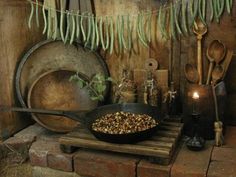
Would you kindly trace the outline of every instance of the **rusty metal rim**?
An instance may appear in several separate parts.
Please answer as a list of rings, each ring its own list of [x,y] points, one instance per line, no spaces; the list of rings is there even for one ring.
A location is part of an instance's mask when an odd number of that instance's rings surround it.
[[[18,66],[15,73],[15,89],[17,97],[22,107],[27,107],[27,105],[23,97],[21,92],[20,83],[21,73],[23,69],[25,64],[32,53],[41,47],[50,43],[58,41],[62,41],[60,40],[45,40],[38,43],[28,50],[23,56],[18,64]],[[98,60],[103,68],[104,68],[104,72],[106,77],[108,77],[110,74],[107,66],[103,59],[97,52],[93,51],[92,52],[89,48],[85,47],[78,43],[74,43],[74,44],[77,48],[79,46],[84,48],[84,49],[89,51],[96,55],[99,60]],[[108,95],[108,93],[110,89],[110,83],[107,84],[108,88],[106,93],[105,94],[105,99]]]

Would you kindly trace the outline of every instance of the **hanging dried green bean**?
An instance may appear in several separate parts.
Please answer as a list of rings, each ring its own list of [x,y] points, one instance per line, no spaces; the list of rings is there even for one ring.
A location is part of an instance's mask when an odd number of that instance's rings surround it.
[[[38,0],[36,0],[35,3],[36,7],[35,8],[35,13],[36,17],[35,15],[36,19],[36,24],[38,28],[39,26],[39,17],[38,10],[39,12],[38,7],[39,9],[38,5],[39,7],[38,2]]]
[[[60,35],[63,42],[65,42],[64,29],[64,15],[63,11],[64,13],[62,5],[62,0],[60,2],[61,6],[60,19]]]
[[[95,26],[96,40],[96,47],[100,46],[99,45],[99,39],[100,41],[99,37],[98,24],[98,20],[96,16],[95,18]]]
[[[190,9],[191,19],[189,25],[190,23],[190,29],[192,27],[196,18],[198,14],[198,0],[192,0],[190,4]]]
[[[180,9],[180,5],[176,4],[176,6],[174,8],[175,21],[175,25],[177,30],[180,35],[182,35],[182,31],[180,26],[179,23],[179,17]]]
[[[233,0],[230,0],[230,9],[232,9],[233,5]]]
[[[203,8],[202,8],[204,1],[202,0],[198,0],[198,14],[200,19],[205,26],[206,24],[206,22],[203,16],[203,10],[202,12]]]
[[[112,54],[114,45],[114,33],[113,20],[111,16],[110,18],[110,40],[109,53]]]
[[[92,17],[90,13],[89,12],[87,19],[87,33],[85,45],[86,47],[90,41],[91,35],[91,28],[93,24],[92,25],[93,21],[92,23]]]
[[[217,10],[219,10],[217,15],[218,17],[219,19],[222,14],[224,10],[225,4],[225,0],[221,0],[219,3],[219,9]]]
[[[219,23],[219,19],[217,13],[218,15],[218,0],[215,0],[215,2],[213,1],[214,15],[215,18],[217,23]]]
[[[136,26],[139,40],[140,40],[142,44],[146,47],[148,47],[147,43],[145,42],[142,36],[141,31],[141,19],[140,19],[142,14],[140,13],[139,13],[137,18],[137,22]]]
[[[212,21],[214,17],[214,10],[213,5],[214,1],[213,3],[214,0],[209,0],[210,2],[210,13],[211,11],[210,17],[210,21]]]
[[[70,43],[71,45],[73,43],[75,36],[75,19],[74,14],[71,14],[71,20],[72,26],[71,30]]]
[[[125,38],[124,35],[125,37],[124,30],[124,26],[125,28],[124,21],[124,17],[122,14],[121,19],[121,34],[122,44],[125,49],[127,49],[127,45],[125,39]]]
[[[45,10],[45,6],[42,7],[42,12],[43,16],[44,24],[43,34],[45,34],[47,30],[47,19]]]
[[[116,21],[116,32],[118,39],[119,51],[117,52],[121,53],[123,47],[122,44],[121,34],[121,30],[120,27],[121,29],[120,24],[120,17],[118,14]]]
[[[161,25],[163,30],[165,40],[166,39],[168,39],[167,28],[167,22],[166,18],[168,17],[168,13],[166,9],[164,9],[162,17],[162,21],[161,19],[162,23]]]
[[[65,39],[64,43],[66,43],[68,39],[70,30],[70,15],[68,10],[66,13],[67,25],[66,30]]]
[[[162,7],[161,5],[158,12],[157,23],[158,27],[160,30],[161,36],[164,37],[164,32],[162,26]]]
[[[132,44],[132,34],[130,24],[130,16],[128,13],[127,18],[127,30],[128,44],[127,46],[128,50],[131,50]]]
[[[96,35],[95,37],[96,34],[95,27],[95,18],[97,18],[92,15],[91,20],[91,50],[94,50],[95,39]]]
[[[76,14],[76,38],[79,39],[80,37],[80,22],[79,9]]]
[[[47,19],[48,22],[47,35],[48,40],[50,37],[51,39],[51,35],[52,29],[51,31],[52,26],[51,28],[52,23],[51,25],[52,21],[51,23],[51,9],[48,9],[48,21]]]
[[[185,0],[182,0],[182,7],[181,5],[182,9],[181,7],[182,11],[182,14],[181,12],[182,18],[182,20],[183,30],[185,34],[188,34],[187,20],[186,15],[186,8],[187,10],[186,5],[187,5]],[[173,6],[172,4],[172,8],[175,8]]]
[[[173,39],[176,39],[176,34],[175,27],[174,22],[175,24],[174,19],[174,10],[173,3],[170,3],[170,35],[169,33],[170,37],[173,37]]]
[[[105,50],[104,40],[103,33],[103,18],[101,17],[100,16],[99,25],[100,39],[102,46],[103,50]]]
[[[106,38],[105,50],[107,50],[109,46],[109,32],[108,25],[109,27],[108,18],[106,15],[105,24]]]
[[[144,15],[145,17],[144,12],[141,12],[140,25],[140,32],[143,40],[147,45],[148,42],[145,31],[145,27],[146,25],[144,23]]]
[[[230,0],[226,0],[226,7],[228,14],[232,14],[231,13]]]
[[[56,9],[53,10],[54,16],[54,27],[53,40],[56,40],[57,38],[57,33],[58,27],[57,29],[58,25],[58,22]]]
[[[34,12],[34,6],[31,0],[30,2],[31,6],[31,10],[30,15],[28,21],[28,26],[31,30],[31,24]]]
[[[150,10],[148,13],[148,19],[147,17],[148,24],[147,28],[148,26],[148,35],[147,40],[150,44],[151,40],[151,31],[152,17],[152,13]]]
[[[206,20],[206,0],[202,0],[202,15],[204,20]],[[223,1],[224,1],[225,0],[223,0]]]
[[[86,13],[87,12],[83,12],[81,16],[80,22],[80,26],[83,38],[83,42],[87,41],[86,40],[86,36],[83,24],[84,16]]]

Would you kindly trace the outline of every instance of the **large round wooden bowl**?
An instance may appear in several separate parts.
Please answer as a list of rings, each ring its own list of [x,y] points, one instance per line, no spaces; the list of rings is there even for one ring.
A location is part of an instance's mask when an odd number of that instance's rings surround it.
[[[28,97],[27,99],[28,107],[33,108],[49,109],[60,110],[89,110],[93,109],[97,106],[97,102],[91,100],[87,91],[85,88],[81,89],[79,87],[76,83],[70,82],[69,78],[76,73],[68,70],[52,70],[54,71],[49,71],[39,76],[32,84],[28,92]],[[57,132],[68,132],[75,128],[79,123],[65,117],[48,115],[36,114],[32,114],[33,119],[39,123],[39,124],[48,129]],[[80,73],[80,77],[86,79],[88,78]]]

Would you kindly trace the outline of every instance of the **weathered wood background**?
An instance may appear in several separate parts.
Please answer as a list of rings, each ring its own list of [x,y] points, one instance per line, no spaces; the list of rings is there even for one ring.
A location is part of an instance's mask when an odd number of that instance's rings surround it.
[[[30,31],[27,26],[27,22],[30,10],[30,5],[24,0],[0,0],[0,10],[0,66],[1,70],[0,81],[0,105],[16,105],[16,99],[13,86],[15,67],[17,62],[22,54],[29,48],[43,38],[41,35],[41,29],[35,29],[35,23]],[[196,63],[196,37],[193,35],[189,37],[185,37],[178,41],[166,41],[161,38],[159,33],[156,28],[156,24],[154,21],[152,28],[152,36],[153,40],[150,48],[145,48],[136,40],[134,44],[136,49],[130,53],[126,53],[122,55],[111,54],[111,55],[101,52],[105,59],[109,67],[111,76],[118,80],[121,74],[122,68],[137,69],[144,69],[144,63],[147,58],[155,58],[159,63],[159,69],[169,69],[170,60],[173,64],[171,76],[182,98],[186,82],[184,74],[184,67],[186,63]],[[215,39],[221,40],[228,48],[233,49],[236,54],[236,0],[235,1],[232,17],[225,13],[219,25],[215,21],[208,26],[208,32],[203,41],[204,80],[206,78],[206,74],[208,66],[208,61],[206,57],[206,49],[210,42]],[[134,0],[130,1],[122,0],[94,0],[92,4],[92,8],[98,16],[101,15],[133,14],[137,14],[140,10],[157,9],[160,2],[155,0]],[[225,80],[228,90],[229,98],[227,109],[228,119],[236,121],[236,79],[235,75],[236,59],[236,55],[234,56]],[[27,121],[21,118],[15,113],[0,113],[0,139],[8,136],[27,125]],[[90,1],[84,0],[83,3],[84,8],[90,8]]]
[[[15,68],[18,61],[21,55],[25,52],[33,45],[41,40],[42,40],[41,29],[35,28],[35,22],[31,30],[27,28],[29,13],[30,15],[30,7],[26,0],[1,0],[0,5],[0,55],[0,105],[10,106],[17,105],[17,101],[14,90],[14,78]],[[13,133],[21,129],[26,126],[30,123],[29,119],[19,116],[21,114],[13,113],[0,113],[0,140],[4,138],[8,137]]]

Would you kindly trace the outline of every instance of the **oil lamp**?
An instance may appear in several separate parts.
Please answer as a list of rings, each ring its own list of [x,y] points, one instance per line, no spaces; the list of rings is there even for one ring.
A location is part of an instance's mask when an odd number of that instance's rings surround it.
[[[200,120],[199,104],[198,106],[200,97],[198,93],[199,92],[193,92],[193,97],[192,95],[193,103],[193,108],[191,116],[193,123],[193,137],[191,137],[187,140],[186,144],[189,149],[191,150],[198,151],[204,148],[205,142],[205,140],[201,137],[199,135],[199,118]]]

